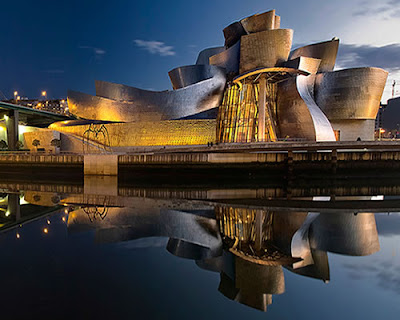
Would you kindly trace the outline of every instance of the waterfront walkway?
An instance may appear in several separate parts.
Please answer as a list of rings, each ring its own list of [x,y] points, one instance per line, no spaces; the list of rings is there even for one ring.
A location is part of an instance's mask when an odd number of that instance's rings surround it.
[[[96,154],[60,154],[17,152],[8,152],[0,153],[0,167],[26,168],[41,167],[45,170],[55,168],[84,170],[84,174],[117,175],[121,169],[147,171],[165,169],[217,170],[221,169],[243,171],[254,169],[258,171],[271,169],[280,171],[305,170],[328,170],[334,172],[338,169],[395,169],[400,168],[400,141],[376,141],[366,142],[358,141],[356,142],[327,142],[323,143],[297,142],[263,143],[235,144],[225,144],[210,146],[190,146],[131,148],[122,152],[107,152]]]

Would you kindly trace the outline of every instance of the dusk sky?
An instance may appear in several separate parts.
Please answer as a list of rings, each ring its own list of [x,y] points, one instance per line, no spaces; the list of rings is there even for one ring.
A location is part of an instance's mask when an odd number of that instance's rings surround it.
[[[10,1],[2,2],[0,25],[2,32],[0,58],[0,99],[11,98],[16,89],[22,97],[37,98],[42,90],[46,90],[49,98],[65,98],[69,89],[94,94],[94,80],[99,79],[154,90],[171,89],[167,71],[179,66],[194,64],[199,51],[208,47],[221,46],[224,42],[222,29],[233,22],[250,15],[274,9],[281,18],[281,27],[294,29],[293,49],[297,46],[330,39],[336,35],[341,41],[336,69],[363,66],[373,66],[385,68],[390,74],[384,96],[384,102],[391,94],[391,84],[395,78],[398,82],[396,95],[400,95],[400,0],[368,1],[347,0],[325,1],[317,0],[295,1],[230,0],[171,1]]]

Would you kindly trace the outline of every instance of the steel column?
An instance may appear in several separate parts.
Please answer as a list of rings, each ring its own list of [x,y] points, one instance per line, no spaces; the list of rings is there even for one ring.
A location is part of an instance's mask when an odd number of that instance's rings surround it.
[[[11,110],[8,115],[8,118],[6,119],[7,137],[8,149],[11,150],[17,150],[17,144],[19,136],[18,124],[19,122],[19,111],[15,110]]]
[[[266,99],[266,79],[264,75],[261,75],[260,79],[259,80],[260,91],[259,95],[258,112],[258,141],[265,141],[265,119]]]

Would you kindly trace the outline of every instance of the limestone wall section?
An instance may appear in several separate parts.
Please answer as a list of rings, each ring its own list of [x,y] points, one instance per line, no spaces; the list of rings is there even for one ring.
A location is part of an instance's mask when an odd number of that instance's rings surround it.
[[[50,126],[53,129],[62,132],[71,133],[91,141],[110,147],[148,146],[186,145],[200,145],[215,142],[216,136],[216,120],[171,120],[169,121],[143,122],[123,123],[112,123],[97,125],[62,126],[56,123]]]

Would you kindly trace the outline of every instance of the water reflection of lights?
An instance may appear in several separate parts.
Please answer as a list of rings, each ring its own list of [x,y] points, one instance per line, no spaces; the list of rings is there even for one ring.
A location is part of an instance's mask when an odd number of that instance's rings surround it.
[[[21,197],[20,200],[20,205],[29,204],[31,204],[27,201],[26,201],[24,197]]]
[[[48,234],[48,228],[44,228],[43,231],[45,234]]]

